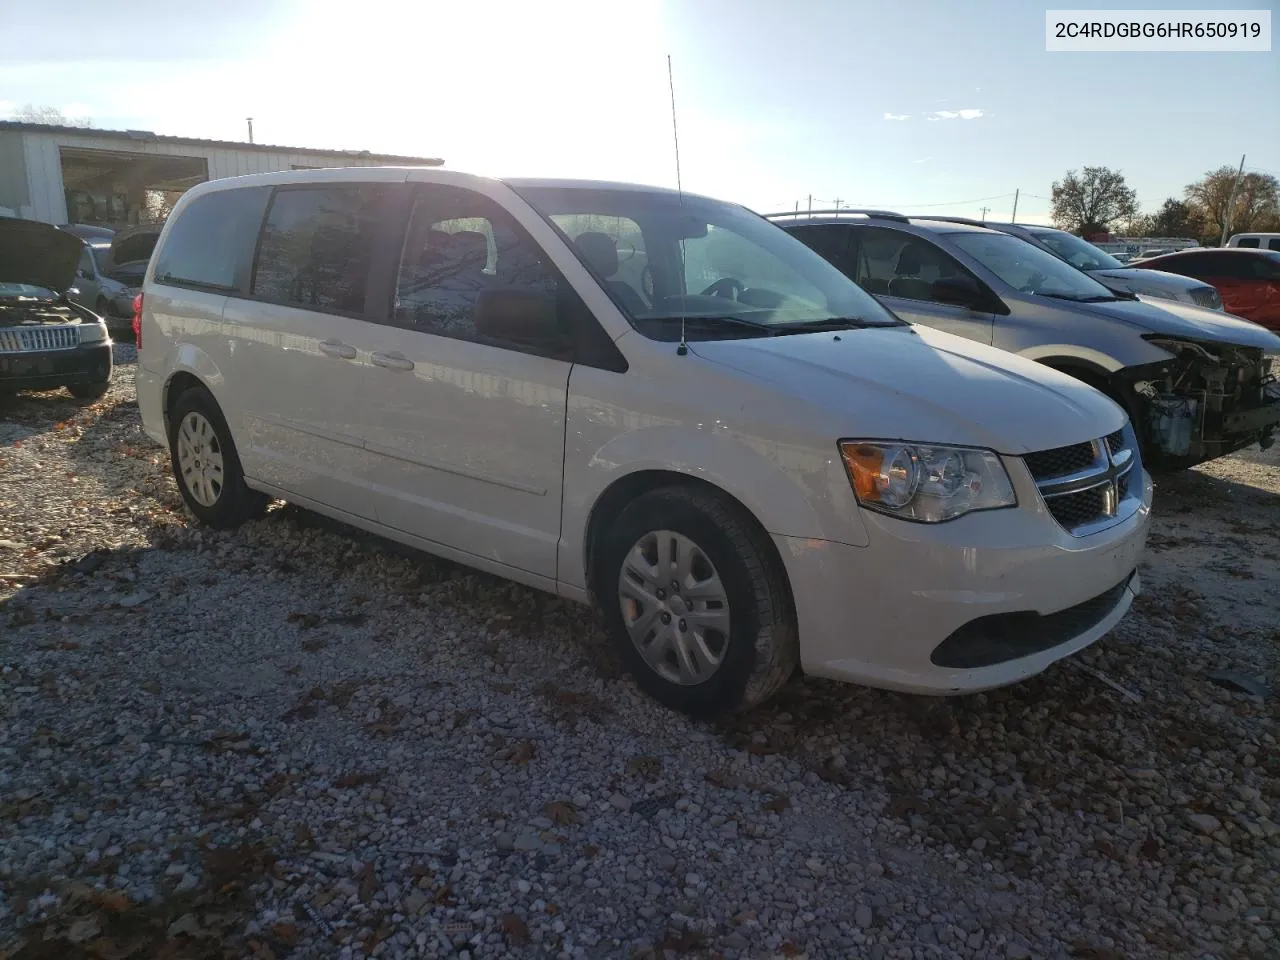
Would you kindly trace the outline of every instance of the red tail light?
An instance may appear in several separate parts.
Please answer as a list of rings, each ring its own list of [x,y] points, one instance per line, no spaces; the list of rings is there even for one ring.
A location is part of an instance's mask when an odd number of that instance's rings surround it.
[[[142,344],[142,336],[141,327],[143,303],[143,294],[139,293],[134,297],[133,304],[133,311],[132,326],[135,336],[136,346],[140,351]]]

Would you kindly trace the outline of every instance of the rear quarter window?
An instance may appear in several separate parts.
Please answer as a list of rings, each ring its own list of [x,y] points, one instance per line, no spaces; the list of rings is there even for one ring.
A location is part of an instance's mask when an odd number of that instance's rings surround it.
[[[218,191],[197,197],[178,213],[163,244],[156,253],[154,278],[157,282],[234,292],[242,288],[248,279],[245,275],[270,191],[267,186]]]

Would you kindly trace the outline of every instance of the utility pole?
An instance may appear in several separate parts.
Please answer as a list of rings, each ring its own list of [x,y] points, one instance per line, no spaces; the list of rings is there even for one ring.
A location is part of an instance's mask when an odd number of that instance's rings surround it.
[[[986,206],[982,206],[980,210],[982,214],[981,222],[985,224],[985,217],[987,212],[989,212],[990,208]]]
[[[1013,206],[1013,210],[1011,220],[1012,223],[1016,223],[1016,214],[1020,192],[1020,188],[1016,188],[1015,193],[1015,198]]]
[[[838,218],[839,211],[840,205],[842,201],[837,197],[834,202],[834,206],[836,217]]]
[[[1224,214],[1224,219],[1223,228],[1220,240],[1220,246],[1225,246],[1227,241],[1232,219],[1235,199],[1241,178],[1245,159],[1245,155],[1242,155],[1239,169],[1237,175],[1233,183],[1226,210]]]
[[[253,118],[251,117],[246,118],[248,127],[248,142],[252,144],[254,142],[253,133]]]
[[[808,196],[808,214],[809,218],[812,218],[812,196],[810,193]]]

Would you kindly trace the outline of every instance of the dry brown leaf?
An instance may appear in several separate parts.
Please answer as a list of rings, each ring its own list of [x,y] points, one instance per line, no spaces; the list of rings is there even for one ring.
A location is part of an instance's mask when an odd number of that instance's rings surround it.
[[[513,750],[510,758],[511,762],[517,765],[522,765],[528,762],[534,755],[536,751],[535,745],[530,741],[522,741],[517,744]]]
[[[501,928],[509,943],[515,946],[520,946],[526,944],[529,938],[528,929],[523,920],[515,914],[505,914],[501,921]]]
[[[378,781],[382,776],[382,772],[354,772],[343,775],[335,782],[335,786],[345,789],[352,788]]]
[[[272,930],[273,936],[287,946],[295,946],[298,940],[299,932],[297,926],[292,923],[284,921],[279,921],[273,925]]]
[[[543,806],[544,814],[557,825],[567,825],[576,822],[577,818],[576,811],[572,804],[567,801],[554,801]]]
[[[762,809],[769,812],[779,813],[783,812],[791,807],[791,801],[787,795],[779,794],[762,804]]]
[[[368,861],[358,875],[361,879],[359,895],[363,903],[367,903],[372,900],[378,889],[378,882],[375,874],[373,861]]]

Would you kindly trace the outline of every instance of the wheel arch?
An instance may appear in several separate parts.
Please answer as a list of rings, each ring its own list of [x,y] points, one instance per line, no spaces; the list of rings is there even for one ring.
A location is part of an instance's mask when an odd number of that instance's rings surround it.
[[[224,381],[220,370],[208,354],[191,344],[179,344],[176,350],[172,369],[162,387],[161,411],[167,425],[169,413],[175,400],[185,391],[194,387],[203,388],[212,395],[225,416],[226,410],[218,395]]]
[[[682,487],[698,490],[723,499],[760,533],[762,541],[770,552],[770,560],[775,563],[789,594],[791,587],[786,565],[766,526],[749,506],[731,492],[708,480],[685,473],[661,468],[643,468],[614,479],[595,500],[588,515],[583,536],[584,575],[588,594],[594,598],[599,586],[597,582],[597,548],[602,535],[627,506],[650,491],[670,487]]]

